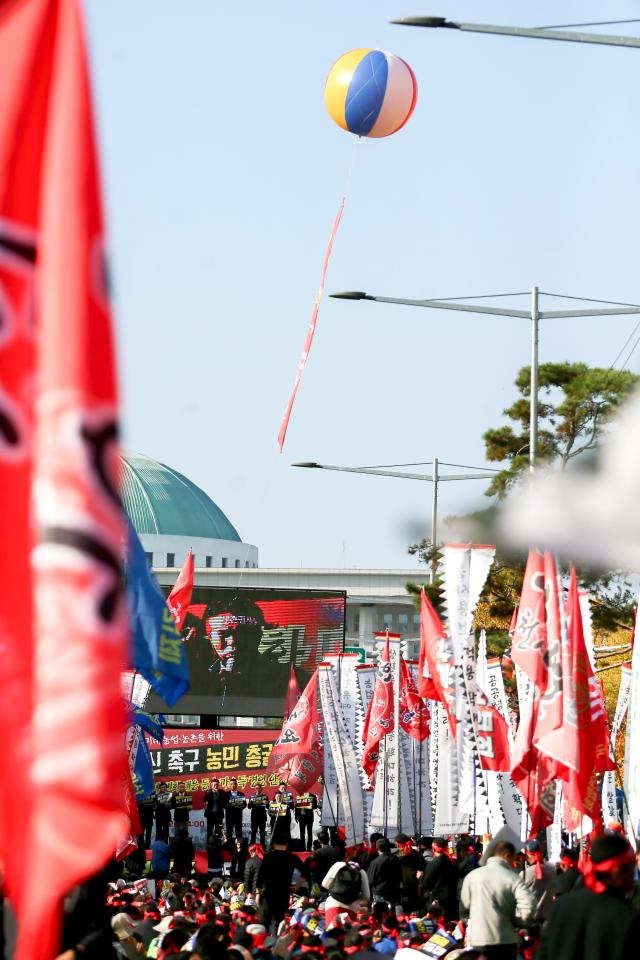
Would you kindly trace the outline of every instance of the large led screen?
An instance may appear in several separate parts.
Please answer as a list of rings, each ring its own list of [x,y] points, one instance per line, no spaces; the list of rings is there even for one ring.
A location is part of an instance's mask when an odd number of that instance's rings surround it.
[[[344,643],[345,593],[271,589],[199,587],[195,588],[182,631],[190,668],[190,691],[169,709],[155,694],[149,698],[148,709],[158,712],[192,714],[256,716],[282,716],[291,663],[295,664],[298,681],[302,690],[316,666],[329,653],[342,651]]]

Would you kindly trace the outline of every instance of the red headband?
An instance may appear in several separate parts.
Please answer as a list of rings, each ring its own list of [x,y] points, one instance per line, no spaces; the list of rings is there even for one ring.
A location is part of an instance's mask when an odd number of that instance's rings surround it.
[[[635,856],[631,847],[619,854],[604,861],[597,863],[589,859],[585,865],[584,874],[584,883],[587,888],[598,894],[602,893],[606,890],[607,886],[598,876],[598,874],[604,874],[616,871],[621,867],[626,865],[634,861]]]

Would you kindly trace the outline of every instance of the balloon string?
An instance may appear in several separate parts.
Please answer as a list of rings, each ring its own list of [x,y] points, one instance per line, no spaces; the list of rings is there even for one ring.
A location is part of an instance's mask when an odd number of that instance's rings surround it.
[[[350,190],[356,164],[358,148],[364,138],[362,137],[354,136],[352,145],[350,158],[348,166],[345,184],[343,192],[343,198],[346,198]]]

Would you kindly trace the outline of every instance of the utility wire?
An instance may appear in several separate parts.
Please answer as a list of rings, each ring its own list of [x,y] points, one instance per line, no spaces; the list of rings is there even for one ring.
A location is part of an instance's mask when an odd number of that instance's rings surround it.
[[[631,349],[624,362],[623,367],[627,366],[640,341],[640,336],[638,336],[635,343]]]
[[[579,301],[621,306],[626,307],[638,307],[640,310],[640,305],[635,303],[631,303],[603,300],[599,299],[558,294],[544,291],[540,291],[540,295],[545,296],[550,296],[562,299],[566,299],[575,301]]]
[[[606,21],[598,22],[580,23],[540,26],[534,29],[559,29],[566,28],[583,27],[613,25],[628,24],[640,22],[640,19],[624,19],[622,20]]]
[[[609,369],[613,369],[617,363],[626,348],[640,327],[640,319],[634,327],[632,331],[627,338],[609,368]]]

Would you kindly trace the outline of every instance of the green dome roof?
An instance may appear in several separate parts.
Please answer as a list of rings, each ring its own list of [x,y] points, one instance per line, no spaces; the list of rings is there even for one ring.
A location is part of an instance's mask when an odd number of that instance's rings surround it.
[[[122,454],[121,493],[126,511],[139,534],[157,534],[198,537],[242,542],[240,536],[222,511],[206,493],[181,474],[163,464],[139,454],[126,452]]]

